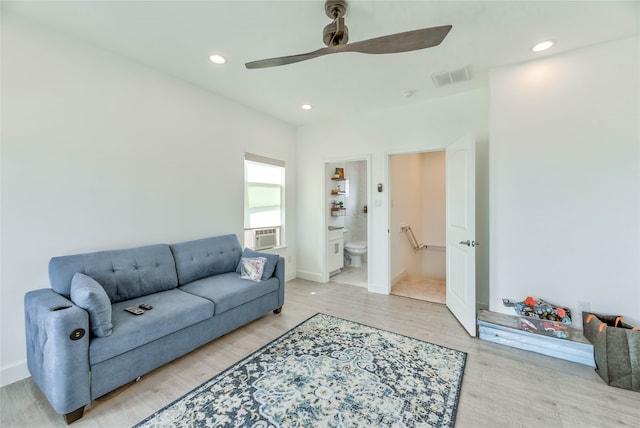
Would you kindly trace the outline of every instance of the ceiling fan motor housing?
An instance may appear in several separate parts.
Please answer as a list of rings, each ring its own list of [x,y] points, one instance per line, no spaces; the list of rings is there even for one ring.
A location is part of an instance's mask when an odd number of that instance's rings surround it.
[[[349,32],[348,27],[344,23],[344,18],[338,18],[338,19],[324,27],[323,32],[323,41],[326,46],[334,46],[347,44]]]
[[[334,21],[323,28],[323,41],[326,46],[334,46],[347,44],[348,40],[348,29],[344,23],[344,15],[346,14],[347,6],[346,0],[327,0],[325,3],[325,14]]]

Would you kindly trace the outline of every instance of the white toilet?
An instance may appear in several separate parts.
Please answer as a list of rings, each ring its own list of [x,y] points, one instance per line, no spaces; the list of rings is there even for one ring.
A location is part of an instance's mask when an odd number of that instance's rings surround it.
[[[355,267],[362,267],[362,256],[366,254],[367,250],[367,241],[354,241],[344,245],[344,250],[348,255],[350,259],[350,266]]]

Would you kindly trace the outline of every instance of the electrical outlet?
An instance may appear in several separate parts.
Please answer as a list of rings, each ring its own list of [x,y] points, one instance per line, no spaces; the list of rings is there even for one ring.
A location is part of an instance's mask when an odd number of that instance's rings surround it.
[[[581,326],[582,322],[583,316],[582,317],[583,312],[591,312],[590,302],[582,301],[578,301],[578,312],[577,317],[573,317]]]

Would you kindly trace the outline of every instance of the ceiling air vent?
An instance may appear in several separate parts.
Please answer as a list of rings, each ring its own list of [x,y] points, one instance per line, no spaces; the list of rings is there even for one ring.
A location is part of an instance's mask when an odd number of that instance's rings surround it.
[[[467,66],[462,68],[446,72],[438,73],[434,74],[431,76],[436,87],[440,87],[471,80],[471,66]]]

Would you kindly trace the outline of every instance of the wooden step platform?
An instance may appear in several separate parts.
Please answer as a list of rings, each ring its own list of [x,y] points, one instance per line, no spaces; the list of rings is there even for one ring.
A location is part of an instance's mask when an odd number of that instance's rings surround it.
[[[533,322],[537,325],[541,324],[543,320],[532,320],[531,318],[514,315],[510,315],[482,310],[478,314],[479,335],[480,339],[516,348],[530,351],[594,367],[593,347],[584,337],[581,330],[571,327],[567,327],[567,339],[545,335],[549,332],[544,332],[544,328],[540,329],[544,334],[534,333],[522,329],[523,320]]]

